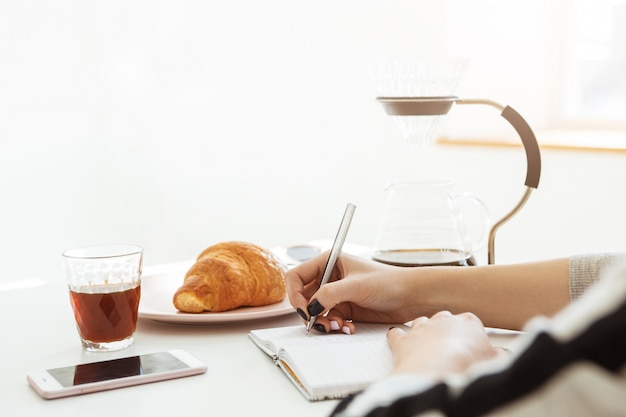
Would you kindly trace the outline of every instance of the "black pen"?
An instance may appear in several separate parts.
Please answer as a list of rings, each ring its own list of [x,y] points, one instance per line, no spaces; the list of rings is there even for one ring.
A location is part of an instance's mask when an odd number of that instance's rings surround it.
[[[356,207],[354,204],[348,203],[342,219],[325,267],[318,289],[327,283],[332,273],[340,254],[347,235],[352,218]],[[317,317],[315,314],[309,317],[306,328],[306,333],[309,334]]]

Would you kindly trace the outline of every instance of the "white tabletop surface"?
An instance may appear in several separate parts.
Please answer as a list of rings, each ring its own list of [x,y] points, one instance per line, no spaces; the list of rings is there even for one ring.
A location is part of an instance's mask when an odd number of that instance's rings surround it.
[[[111,353],[86,353],[82,351],[76,330],[65,282],[22,287],[0,289],[0,307],[3,317],[0,393],[0,416],[71,416],[76,415],[103,416],[198,415],[238,416],[255,414],[277,416],[323,416],[329,414],[336,402],[328,401],[314,403],[308,402],[266,355],[248,339],[248,331],[257,328],[285,326],[302,323],[295,313],[282,316],[233,324],[208,324],[197,325],[161,323],[147,319],[139,319],[137,329],[135,343],[131,348]],[[26,381],[27,372],[97,360],[172,349],[183,348],[208,364],[208,371],[201,375],[85,395],[52,400],[45,400],[39,397]]]
[[[249,340],[248,333],[251,329],[299,324],[301,320],[294,312],[283,316],[232,324],[171,324],[140,318],[138,322],[135,344],[130,348],[118,352],[102,353],[86,353],[82,351],[72,315],[67,288],[64,282],[41,284],[26,282],[24,288],[6,287],[0,289],[0,307],[3,317],[0,393],[0,416],[64,416],[87,415],[91,417],[104,416],[197,415],[241,416],[254,414],[279,416],[324,416],[329,414],[337,401],[308,402],[273,362]],[[208,364],[207,374],[84,395],[46,401],[39,397],[25,380],[28,372],[98,360],[179,348],[184,349]],[[167,271],[171,264],[152,268],[151,273]]]

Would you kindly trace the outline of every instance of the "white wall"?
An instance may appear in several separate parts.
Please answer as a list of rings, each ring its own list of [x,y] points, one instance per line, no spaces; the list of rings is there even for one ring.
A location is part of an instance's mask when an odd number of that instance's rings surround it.
[[[457,53],[467,41],[467,31],[457,31],[455,21],[471,18],[460,14],[456,1],[366,0],[299,2],[274,0],[204,1],[88,1],[0,0],[0,284],[29,279],[62,279],[60,252],[72,246],[105,242],[138,243],[146,249],[146,265],[192,258],[204,247],[222,240],[241,239],[268,246],[332,237],[347,200],[359,206],[348,240],[371,245],[380,213],[384,180],[398,169],[427,173],[446,173],[463,179],[458,188],[476,191],[493,209],[494,217],[516,202],[522,191],[524,164],[522,150],[457,148],[407,149],[394,125],[374,100],[375,92],[366,67],[374,57],[390,54],[428,54],[444,51]],[[608,247],[626,248],[625,200],[620,191],[626,177],[625,156],[619,155],[545,152],[542,185],[521,214],[497,236],[498,261],[507,262]],[[510,103],[534,125],[541,123],[541,97],[527,87],[521,70],[510,83],[502,66],[493,65],[493,59],[468,50],[474,62],[464,91]],[[483,1],[473,13],[484,17],[482,6],[492,9],[487,25],[496,21],[493,2]],[[520,14],[511,13],[512,2],[502,2],[506,18],[512,21]],[[494,54],[507,50],[512,38],[501,44],[493,38]],[[534,60],[521,59],[530,69]]]

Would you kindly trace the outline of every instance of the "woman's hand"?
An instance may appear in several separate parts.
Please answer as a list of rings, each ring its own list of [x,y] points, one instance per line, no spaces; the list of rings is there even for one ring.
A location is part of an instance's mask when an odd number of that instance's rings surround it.
[[[447,311],[442,311],[435,314],[430,318],[420,317],[414,320],[411,329],[406,332],[398,328],[391,328],[386,336],[392,351],[394,359],[394,373],[413,373],[436,379],[440,379],[450,374],[465,372],[469,367],[475,363],[492,358],[503,350],[493,347],[485,331],[483,324],[478,317],[471,313],[464,313],[453,315]]]
[[[328,257],[328,251],[289,270],[286,275],[287,293],[291,303],[303,320],[307,320],[310,315],[318,315],[314,329],[324,332],[339,330],[345,333],[352,333],[356,330],[353,321],[389,323],[404,323],[415,317],[415,297],[410,295],[411,289],[407,282],[402,282],[407,274],[400,268],[393,267],[343,253],[339,258],[329,282],[318,290],[319,285]],[[328,311],[326,317],[321,315]]]

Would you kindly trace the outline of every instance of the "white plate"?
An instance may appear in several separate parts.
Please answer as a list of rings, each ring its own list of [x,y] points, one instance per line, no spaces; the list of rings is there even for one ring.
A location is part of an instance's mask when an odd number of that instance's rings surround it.
[[[179,312],[173,305],[172,298],[177,289],[182,285],[185,274],[195,261],[193,259],[179,262],[154,266],[144,269],[141,287],[141,299],[138,313],[139,317],[163,322],[196,324],[209,323],[230,323],[261,319],[295,313],[294,309],[290,304],[287,297],[279,303],[260,307],[243,307],[226,312],[185,313]],[[319,240],[286,247],[277,247],[271,249],[274,253],[286,266],[290,268],[296,265],[306,257],[313,256],[331,248],[332,241],[326,240]],[[355,255],[368,256],[370,250],[366,247],[345,243],[344,251]]]
[[[169,323],[194,324],[215,324],[232,323],[266,318],[294,313],[294,309],[290,304],[287,297],[282,301],[271,305],[256,307],[243,307],[224,312],[186,313],[179,312],[174,306],[172,301],[174,293],[182,285],[184,276],[193,262],[178,263],[179,268],[174,268],[166,272],[143,274],[141,288],[141,299],[138,313],[139,317]]]

